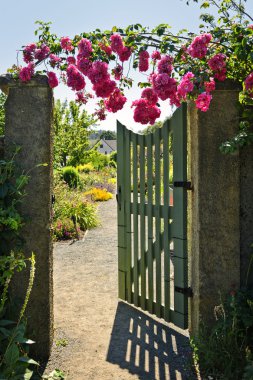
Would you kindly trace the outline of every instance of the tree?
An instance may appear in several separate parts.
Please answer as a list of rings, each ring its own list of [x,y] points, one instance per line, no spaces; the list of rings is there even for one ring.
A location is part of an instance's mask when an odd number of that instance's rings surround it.
[[[147,126],[146,128],[139,132],[142,134],[147,135],[151,133],[154,133],[156,130],[157,129],[162,127],[163,123],[164,122],[160,121],[157,122],[152,125]]]
[[[60,166],[72,165],[75,166],[81,162],[89,145],[88,143],[89,129],[94,123],[94,119],[84,110],[81,109],[81,106],[73,101],[68,102],[66,101],[62,103],[60,100],[57,100],[54,109],[54,130],[55,134],[54,141],[54,163],[55,167]]]
[[[5,118],[5,114],[4,105],[6,99],[6,95],[1,92],[0,95],[0,135],[4,135]]]
[[[116,138],[116,133],[114,131],[106,130],[107,131],[103,131],[100,136],[100,139],[109,140],[116,140],[117,136]]]

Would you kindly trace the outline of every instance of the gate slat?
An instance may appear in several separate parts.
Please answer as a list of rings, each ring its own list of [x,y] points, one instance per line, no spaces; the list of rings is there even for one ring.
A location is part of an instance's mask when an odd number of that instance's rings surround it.
[[[137,139],[137,135],[132,133],[133,153],[133,222],[134,244],[133,243],[134,254],[134,305],[139,307],[139,273],[138,263],[139,241],[139,234],[138,211],[138,160]]]
[[[127,276],[126,279],[126,293],[127,301],[131,303],[132,301],[132,269],[131,271],[132,263],[132,237],[131,214],[130,206],[131,202],[131,148],[130,137],[131,131],[126,129],[125,132],[125,190],[126,208],[125,212],[126,216],[126,269]]]
[[[170,196],[169,189],[169,169],[170,165],[169,158],[169,127],[170,121],[168,120],[164,125],[162,129],[163,147],[163,179],[164,201],[164,216],[163,214],[164,220],[164,319],[169,322],[170,316],[170,246],[169,211]]]
[[[154,301],[153,286],[153,228],[153,134],[149,134],[147,137],[147,176],[148,198],[148,208],[147,212],[148,216],[148,260],[147,258],[148,264],[148,310],[151,314],[154,311],[153,306]]]
[[[118,267],[118,285],[119,297],[125,300],[126,298],[126,266],[125,268],[126,260],[125,261],[126,254],[125,223],[125,201],[124,194],[125,196],[124,187],[124,150],[124,135],[125,127],[121,123],[117,122],[117,137],[119,146],[123,147],[119,150],[117,159],[118,163],[117,189],[118,205]]]
[[[146,305],[146,257],[145,253],[146,249],[146,241],[145,236],[146,232],[145,213],[145,148],[144,141],[145,135],[138,135],[140,151],[140,238],[141,260],[141,306],[145,311]]]
[[[187,268],[187,190],[182,187],[174,187],[173,193],[174,203],[174,212],[173,229],[174,251],[174,313],[175,323],[182,328],[186,328],[188,323],[188,299],[186,295],[176,290],[177,287],[184,289],[188,287]],[[186,114],[186,104],[183,104],[175,113],[172,120],[173,134],[173,181],[187,181],[187,151]]]
[[[160,179],[161,174],[160,155],[160,128],[155,131],[154,135],[155,149],[155,195],[156,215],[155,219],[156,227],[155,225],[156,237],[155,252],[156,274],[156,315],[161,318],[161,252],[160,235],[161,227],[160,204],[161,200]]]

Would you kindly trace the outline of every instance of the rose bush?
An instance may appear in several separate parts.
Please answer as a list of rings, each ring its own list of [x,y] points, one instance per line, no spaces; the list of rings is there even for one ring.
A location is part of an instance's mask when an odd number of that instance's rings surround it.
[[[50,87],[56,87],[59,82],[63,82],[75,92],[77,101],[85,104],[92,97],[98,98],[98,106],[94,113],[97,118],[101,120],[105,119],[107,112],[116,112],[123,108],[126,102],[124,92],[125,88],[131,87],[133,82],[129,74],[131,67],[144,74],[145,80],[137,84],[141,88],[145,88],[140,95],[140,99],[133,102],[134,114],[134,120],[143,124],[153,124],[160,116],[159,101],[167,101],[172,106],[178,107],[180,103],[189,98],[194,99],[198,108],[204,112],[208,111],[216,81],[223,81],[227,78],[232,79],[242,84],[240,100],[244,107],[253,103],[253,23],[253,18],[245,11],[245,1],[229,0],[210,0],[201,2],[200,7],[204,9],[213,6],[217,7],[219,16],[217,21],[212,14],[202,14],[199,36],[182,29],[177,35],[172,33],[168,24],[162,24],[151,30],[138,24],[131,25],[124,29],[114,27],[110,30],[102,31],[98,29],[89,33],[82,33],[73,37],[58,37],[50,31],[50,23],[38,22],[39,26],[35,33],[39,37],[38,42],[25,45],[22,50],[24,62],[28,65],[14,68],[21,81],[28,82],[43,62],[50,66],[50,70],[39,70],[47,73]],[[86,91],[88,80],[92,86],[92,93]],[[146,88],[150,88],[152,92],[147,95]]]

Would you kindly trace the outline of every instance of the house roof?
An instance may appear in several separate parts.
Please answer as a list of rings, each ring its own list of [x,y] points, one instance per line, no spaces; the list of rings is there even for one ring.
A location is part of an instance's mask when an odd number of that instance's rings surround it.
[[[116,151],[117,149],[117,140],[103,140],[112,150]]]
[[[90,139],[89,141],[90,149],[91,149],[98,145],[98,144],[105,143],[108,147],[114,151],[118,150],[117,149],[117,140],[110,140],[98,139],[100,140],[96,139]]]

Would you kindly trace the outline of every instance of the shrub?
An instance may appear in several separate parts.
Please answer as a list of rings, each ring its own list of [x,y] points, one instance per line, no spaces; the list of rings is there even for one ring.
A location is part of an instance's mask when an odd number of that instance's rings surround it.
[[[109,162],[109,166],[115,168],[117,167],[117,165],[115,161],[114,160],[110,160]]]
[[[215,379],[224,380],[239,380],[243,379],[248,380],[252,379],[251,375],[253,371],[252,355],[253,351],[253,297],[245,290],[239,290],[238,292],[232,291],[225,301],[215,308],[215,312],[216,322],[213,327],[209,329],[202,327],[198,336],[191,343],[193,348],[195,361],[197,362],[202,375]]]
[[[117,183],[117,179],[115,178],[109,178],[108,181],[109,184],[116,185]]]
[[[96,212],[96,208],[94,204],[89,203],[83,193],[78,189],[69,188],[67,184],[59,180],[54,189],[55,197],[55,202],[53,210],[54,211],[53,218],[53,235],[56,240],[65,239],[79,238],[80,229],[82,231],[96,227],[98,224],[98,220]]]
[[[113,151],[110,155],[110,160],[114,161],[116,164],[117,160],[117,151]]]
[[[95,211],[94,205],[93,205],[88,202],[82,202],[78,203],[73,211],[75,212],[74,221],[79,225],[81,230],[85,230],[89,229],[94,228],[98,225],[98,220]]]
[[[85,152],[85,155],[83,160],[82,161],[83,164],[91,163],[94,167],[96,170],[100,170],[104,168],[109,165],[109,157],[93,149],[94,150],[92,150]]]
[[[89,172],[94,171],[94,167],[91,163],[87,163],[87,164],[80,165],[75,168],[79,171],[77,172],[86,173],[91,173]]]
[[[78,238],[78,229],[76,228],[74,223],[72,219],[68,218],[64,218],[62,219],[58,219],[53,222],[53,238],[56,240],[66,240],[71,239]]]
[[[94,188],[84,194],[87,196],[90,196],[93,201],[106,201],[112,198],[113,196],[112,194],[105,189],[95,188]]]
[[[75,168],[71,166],[68,166],[62,169],[62,176],[64,180],[69,186],[70,187],[76,188],[77,187],[79,182],[80,182],[80,178],[78,172]]]

